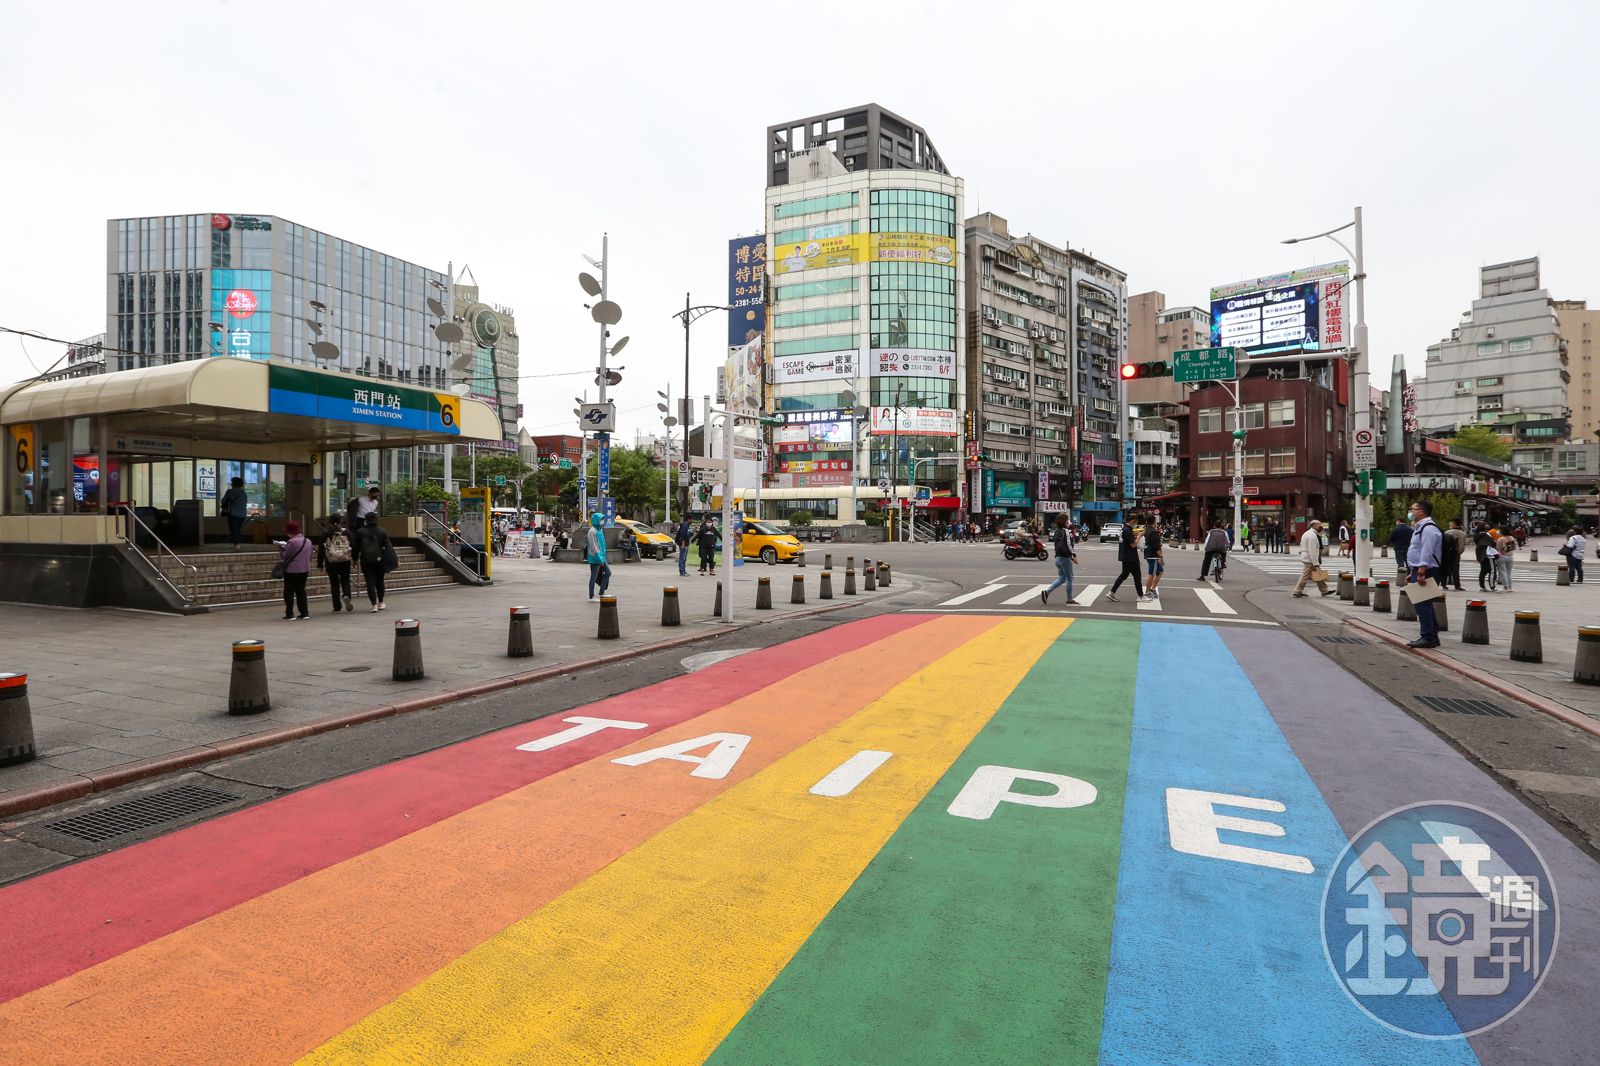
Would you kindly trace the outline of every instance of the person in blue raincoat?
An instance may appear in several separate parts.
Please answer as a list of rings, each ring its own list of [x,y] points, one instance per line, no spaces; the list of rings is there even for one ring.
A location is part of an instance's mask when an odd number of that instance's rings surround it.
[[[595,598],[596,585],[598,581],[600,595],[605,596],[612,572],[607,562],[603,516],[597,512],[591,516],[586,545],[586,559],[590,567],[589,586],[589,598],[592,602]]]

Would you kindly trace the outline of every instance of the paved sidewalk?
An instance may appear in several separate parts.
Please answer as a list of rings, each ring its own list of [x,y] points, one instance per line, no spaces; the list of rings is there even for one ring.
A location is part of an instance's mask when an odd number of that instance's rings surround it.
[[[1535,538],[1528,547],[1538,549],[1539,563],[1530,562],[1527,548],[1516,554],[1513,565],[1513,588],[1510,592],[1480,593],[1476,586],[1477,563],[1470,557],[1463,562],[1463,592],[1450,591],[1446,598],[1449,630],[1441,633],[1440,653],[1485,675],[1500,678],[1600,721],[1600,687],[1574,683],[1572,676],[1579,626],[1600,625],[1600,569],[1595,558],[1595,541],[1589,541],[1587,583],[1562,587],[1555,584],[1555,566],[1564,560],[1556,554],[1563,541],[1556,538]],[[1280,615],[1305,615],[1315,611],[1342,618],[1352,617],[1412,641],[1418,634],[1417,622],[1397,622],[1393,614],[1380,614],[1333,597],[1322,598],[1312,595],[1302,600],[1289,599],[1287,586],[1255,593],[1258,601]],[[1544,663],[1537,664],[1514,662],[1508,657],[1514,613],[1518,611],[1539,612]],[[1460,637],[1468,599],[1486,601],[1491,642],[1488,646],[1463,644]],[[1390,559],[1375,560],[1375,575],[1393,583],[1397,575]],[[1328,568],[1332,574],[1349,567],[1349,560],[1329,559]]]
[[[495,585],[394,593],[385,612],[372,614],[362,596],[354,614],[332,614],[329,600],[312,601],[312,619],[286,622],[278,605],[224,609],[189,618],[113,609],[73,610],[0,603],[0,670],[26,672],[39,759],[0,770],[0,805],[8,792],[75,783],[137,762],[455,691],[499,679],[727,630],[711,618],[716,582],[692,571],[680,579],[674,560],[615,565],[610,592],[619,598],[620,640],[597,639],[598,603],[586,600],[587,566],[535,560],[496,559]],[[834,572],[835,601],[817,600],[819,567],[753,565],[739,567],[734,594],[735,624],[762,622],[826,606],[879,604],[914,584],[899,574],[888,592],[843,598],[843,569]],[[233,639],[265,640],[272,710],[249,717],[226,714]],[[421,619],[426,678],[411,683],[391,680],[394,622],[407,616]],[[530,660],[505,657],[509,606],[531,606],[536,653]],[[679,586],[682,626],[668,629],[659,625],[663,586]],[[771,577],[773,611],[755,611],[757,577]],[[789,604],[793,573],[806,574],[807,605]]]

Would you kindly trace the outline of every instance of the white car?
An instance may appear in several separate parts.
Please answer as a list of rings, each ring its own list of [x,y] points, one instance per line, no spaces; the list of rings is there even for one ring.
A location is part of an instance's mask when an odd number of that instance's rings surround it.
[[[1108,523],[1102,527],[1099,533],[1099,542],[1104,543],[1108,541],[1120,541],[1123,528],[1123,523]]]

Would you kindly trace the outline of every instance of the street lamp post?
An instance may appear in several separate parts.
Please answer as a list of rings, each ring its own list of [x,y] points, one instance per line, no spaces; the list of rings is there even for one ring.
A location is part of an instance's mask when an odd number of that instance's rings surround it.
[[[1291,244],[1327,237],[1336,243],[1353,259],[1356,312],[1352,382],[1354,393],[1351,409],[1351,417],[1355,431],[1371,428],[1371,417],[1369,379],[1369,348],[1364,311],[1364,288],[1366,277],[1364,269],[1363,218],[1362,207],[1356,206],[1352,221],[1324,232],[1306,237],[1285,239],[1282,243]],[[1371,540],[1372,510],[1371,497],[1358,494],[1355,499],[1355,523],[1357,530],[1354,546],[1354,565],[1357,576],[1371,577],[1372,544]],[[1351,227],[1354,231],[1354,250],[1333,235]],[[1348,447],[1353,448],[1353,432],[1348,438]]]
[[[684,411],[681,419],[683,427],[683,455],[687,461],[689,454],[689,436],[692,420],[689,416],[690,376],[690,326],[703,315],[715,311],[732,309],[725,305],[692,305],[691,294],[686,292],[684,309],[672,315],[682,323],[684,331]],[[681,505],[683,514],[688,514],[690,487],[684,486]],[[704,424],[709,428],[709,417]]]
[[[669,524],[671,520],[672,476],[673,464],[671,456],[671,429],[678,421],[671,413],[670,381],[665,391],[658,390],[658,395],[664,402],[656,404],[658,411],[663,414],[662,422],[667,431],[664,438],[663,452],[665,472],[664,496],[666,513],[665,520]],[[687,499],[681,513],[686,517],[688,512]],[[687,461],[687,441],[685,441],[684,460]]]

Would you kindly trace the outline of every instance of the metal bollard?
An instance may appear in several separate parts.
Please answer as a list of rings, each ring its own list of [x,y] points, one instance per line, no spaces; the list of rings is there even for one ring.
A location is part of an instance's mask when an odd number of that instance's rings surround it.
[[[1345,601],[1352,601],[1354,594],[1354,576],[1352,572],[1339,572],[1337,582],[1337,590],[1338,598]]]
[[[891,584],[891,574],[890,565],[886,562],[879,560],[877,567],[877,580],[880,588],[888,588]]]
[[[1461,641],[1465,644],[1488,645],[1490,641],[1485,600],[1468,600],[1466,604]]]
[[[1570,586],[1571,582],[1571,577],[1569,569],[1566,564],[1558,564],[1556,572],[1556,586]]]
[[[1370,607],[1369,578],[1362,577],[1355,580],[1352,601],[1353,606],[1362,607]]]
[[[1530,549],[1529,558],[1529,562],[1538,563],[1538,551],[1535,549]]]
[[[755,609],[762,610],[772,610],[770,577],[760,577],[758,581]]]
[[[1380,558],[1388,558],[1389,549],[1387,545],[1380,547]]]
[[[663,587],[663,597],[661,619],[661,626],[679,626],[681,622],[678,588],[673,586]]]
[[[229,697],[229,714],[239,715],[259,713],[271,709],[265,660],[265,642],[257,640],[241,640],[232,643],[232,666]]]
[[[530,608],[526,606],[515,606],[510,608],[507,653],[507,657],[518,658],[531,657],[533,653]]]
[[[831,552],[826,552],[824,558],[824,570],[832,570],[832,561]]]
[[[1447,597],[1441,596],[1434,600],[1435,614],[1438,631],[1444,632],[1449,630],[1449,626],[1447,606]]]
[[[392,680],[401,681],[422,679],[425,675],[420,637],[420,621],[415,619],[401,619],[395,623],[395,636],[392,671]]]
[[[0,672],[0,767],[32,761],[37,755],[27,685],[29,679],[25,673]]]
[[[845,579],[844,595],[849,596],[856,596],[855,572],[853,568],[847,568]]]
[[[833,599],[831,580],[831,571],[825,570],[821,573],[819,580],[819,599],[824,600],[829,600]]]
[[[716,589],[713,613],[713,617],[720,617],[722,613],[723,589],[722,582],[716,582]]]
[[[1542,663],[1542,641],[1540,631],[1540,614],[1536,612],[1519,612],[1514,613],[1514,622],[1510,652],[1510,659],[1517,662]]]
[[[1386,580],[1380,580],[1372,592],[1372,610],[1376,613],[1391,613],[1391,584]]]
[[[803,575],[793,575],[791,598],[791,604],[804,604],[806,601],[805,586],[805,579]]]
[[[1405,589],[1401,588],[1398,593],[1398,604],[1395,616],[1397,621],[1416,621],[1417,617],[1413,606]]]
[[[600,600],[600,608],[597,633],[598,639],[620,639],[620,626],[618,614],[617,597],[613,596],[602,596]]]
[[[1600,685],[1600,627],[1579,627],[1577,649],[1575,658],[1573,680],[1578,683],[1592,685]]]
[[[869,592],[876,591],[876,572],[875,567],[871,565],[867,565],[864,570],[864,591]]]

